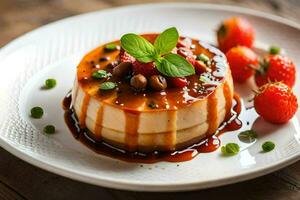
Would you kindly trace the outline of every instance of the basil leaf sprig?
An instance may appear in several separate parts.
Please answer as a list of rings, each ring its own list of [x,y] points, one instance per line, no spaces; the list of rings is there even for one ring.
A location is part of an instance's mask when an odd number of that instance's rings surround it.
[[[122,36],[121,41],[121,45],[124,50],[139,61],[143,63],[155,62],[156,67],[159,72],[166,76],[173,77],[178,77],[187,76],[195,74],[195,69],[186,59],[181,56],[177,54],[169,53],[176,47],[179,37],[178,30],[174,27],[168,29],[163,32],[158,36],[153,44],[144,38],[138,35],[131,33],[126,34]]]

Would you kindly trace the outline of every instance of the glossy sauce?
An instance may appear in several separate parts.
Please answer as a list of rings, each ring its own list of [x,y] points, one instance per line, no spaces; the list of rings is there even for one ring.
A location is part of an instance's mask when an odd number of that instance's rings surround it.
[[[224,132],[229,131],[238,130],[242,125],[241,121],[238,118],[238,116],[241,111],[241,104],[240,99],[238,95],[234,95],[233,106],[230,113],[230,117],[227,121],[223,122],[214,135],[212,135],[191,146],[179,151],[175,151],[161,152],[157,151],[149,153],[131,152],[111,146],[111,145],[103,141],[97,141],[92,137],[90,132],[86,129],[80,127],[78,120],[72,108],[70,109],[71,100],[71,96],[72,95],[68,94],[63,101],[63,107],[65,110],[65,116],[64,114],[65,121],[68,126],[74,137],[80,141],[86,146],[95,152],[100,154],[121,160],[129,162],[149,163],[153,163],[161,161],[176,162],[182,162],[187,161],[192,159],[196,156],[201,153],[205,153],[212,152],[219,148],[221,144],[218,136]],[[131,128],[130,132],[135,133],[136,128]],[[134,119],[136,116],[130,116]],[[168,136],[166,139],[169,140]]]
[[[138,146],[138,132],[139,119],[140,113],[138,112],[127,112],[129,111],[125,112],[125,134],[125,148],[131,151],[136,151]]]
[[[86,118],[87,110],[89,103],[90,97],[89,95],[85,95],[84,99],[82,103],[82,107],[80,116],[79,117],[79,123],[81,127],[81,128],[85,128],[85,122]]]
[[[207,131],[206,135],[208,136],[212,135],[217,128],[218,126],[218,101],[216,97],[216,93],[215,91],[208,97],[207,108],[208,114],[207,119],[209,123],[208,131]],[[225,101],[227,102],[227,98]]]

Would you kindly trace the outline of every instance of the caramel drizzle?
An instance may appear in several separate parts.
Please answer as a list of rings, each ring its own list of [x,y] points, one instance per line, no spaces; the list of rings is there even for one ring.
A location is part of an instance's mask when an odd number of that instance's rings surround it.
[[[86,126],[85,122],[86,120],[87,109],[89,104],[90,96],[87,94],[85,94],[85,96],[83,100],[82,105],[81,112],[79,118],[79,123],[81,128],[85,128]]]
[[[104,105],[100,105],[100,106],[97,112],[95,127],[94,131],[95,135],[95,137],[97,140],[101,140],[102,134],[102,130],[103,114],[103,109]]]
[[[209,136],[210,136],[217,130],[218,126],[218,102],[216,96],[216,91],[215,91],[209,95],[207,103],[207,109],[208,111],[207,116],[207,120],[209,124],[208,129],[206,135]]]
[[[176,140],[177,128],[177,111],[168,111],[168,120],[170,120],[171,131],[169,131],[164,134],[165,136],[165,141],[164,143],[166,150],[175,150],[175,146],[174,144]]]
[[[124,111],[125,113],[125,147],[130,151],[136,151],[138,146],[138,133],[139,119],[140,113],[138,112],[132,112]]]
[[[231,112],[232,102],[232,95],[228,82],[226,82],[228,81],[224,82],[223,90],[223,94],[225,98],[225,112],[226,112],[225,116],[225,120],[227,120],[231,117],[231,113],[230,110]]]

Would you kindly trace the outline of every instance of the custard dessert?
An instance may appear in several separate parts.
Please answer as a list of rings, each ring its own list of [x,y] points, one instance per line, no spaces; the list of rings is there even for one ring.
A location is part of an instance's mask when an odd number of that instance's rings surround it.
[[[88,53],[81,61],[77,68],[76,77],[72,91],[72,107],[78,119],[81,128],[87,129],[90,137],[99,142],[103,141],[112,146],[133,152],[170,151],[180,150],[214,134],[222,122],[230,117],[233,95],[233,85],[231,73],[225,55],[218,49],[204,42],[186,37],[180,37],[175,28],[170,28],[160,34],[126,34],[119,40],[105,44]]]

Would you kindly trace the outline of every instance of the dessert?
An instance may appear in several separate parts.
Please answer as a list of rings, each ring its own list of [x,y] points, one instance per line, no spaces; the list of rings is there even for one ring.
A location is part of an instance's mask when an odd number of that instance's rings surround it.
[[[129,34],[122,37],[121,41],[116,41],[100,46],[86,55],[78,65],[76,77],[72,91],[72,108],[78,119],[81,129],[89,129],[88,134],[93,140],[106,143],[124,150],[132,152],[174,151],[188,147],[214,134],[223,121],[230,118],[234,91],[231,73],[225,55],[220,51],[212,46],[194,39],[179,37],[176,28],[171,28],[160,34],[144,34],[140,36]],[[139,48],[147,48],[144,52],[156,53],[150,56],[146,55],[140,56],[139,52],[131,52],[130,47],[140,43],[144,42]],[[175,41],[169,40],[167,36],[175,37]],[[152,47],[147,41],[156,48],[153,52]]]
[[[218,136],[224,132],[237,130],[242,127],[242,123],[238,118],[242,106],[238,95],[234,93],[232,75],[235,81],[242,82],[254,77],[257,86],[263,85],[257,90],[250,88],[255,92],[253,100],[254,106],[245,109],[255,109],[258,115],[267,121],[273,123],[287,123],[294,115],[298,108],[297,99],[293,94],[291,88],[295,81],[295,67],[292,61],[283,55],[279,55],[280,47],[272,47],[262,62],[257,62],[262,59],[251,48],[254,37],[254,31],[250,31],[248,35],[239,34],[248,30],[254,30],[249,23],[236,17],[225,21],[218,31],[217,37],[219,48],[226,52],[226,56],[218,49],[204,42],[186,37],[179,37],[176,28],[170,28],[159,34],[146,34],[138,35],[130,33],[123,35],[121,39],[102,45],[84,56],[77,68],[77,72],[72,91],[64,98],[63,105],[65,112],[65,121],[75,138],[97,153],[129,162],[152,163],[160,161],[181,162],[190,160],[200,153],[213,152],[221,146]],[[226,156],[236,155],[240,150],[239,144],[231,142],[221,147],[221,152]],[[238,134],[239,141],[248,143],[255,141],[257,136],[255,130],[247,130]],[[246,125],[249,126],[250,122],[246,120]]]

